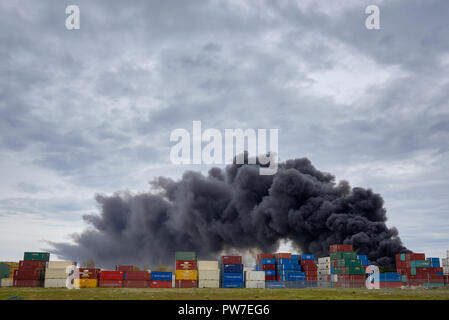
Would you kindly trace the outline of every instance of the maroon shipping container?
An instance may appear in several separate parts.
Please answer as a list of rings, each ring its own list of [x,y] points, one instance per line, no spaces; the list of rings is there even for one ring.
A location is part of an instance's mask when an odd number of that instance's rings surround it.
[[[196,270],[197,268],[197,261],[195,260],[176,260],[176,270]]]
[[[125,272],[134,271],[134,266],[121,265],[117,266],[116,264],[115,269],[116,267],[116,271],[120,271]]]
[[[308,275],[306,273],[306,281],[317,281],[317,275],[312,275],[314,276]]]
[[[150,281],[150,287],[153,288],[172,288],[172,281]]]
[[[306,276],[317,276],[318,272],[317,274],[317,271],[306,271],[305,274],[306,272]]]
[[[407,261],[416,260],[426,260],[425,258],[425,254],[423,253],[411,253],[409,254],[405,254],[405,257]]]
[[[274,264],[264,264],[262,265],[261,266],[261,270],[274,270],[276,269],[276,265]]]
[[[150,282],[145,280],[124,280],[124,287],[127,288],[149,288],[150,286]]]
[[[198,283],[197,280],[176,280],[175,283],[175,287],[178,288],[196,288],[198,287]]]
[[[411,266],[411,262],[409,261],[396,261],[396,267],[399,268],[410,268]]]
[[[292,254],[290,253],[275,253],[274,255],[275,259],[291,259]]]
[[[449,275],[444,275],[443,278],[445,285],[448,285],[449,283]]]
[[[16,280],[41,280],[44,278],[44,274],[43,270],[39,269],[18,269],[20,270],[15,270],[14,273],[13,279]]]
[[[274,276],[265,275],[265,281],[276,281],[276,276],[272,275]]]
[[[100,279],[103,280],[123,280],[124,278],[124,272],[120,271],[101,271],[100,274]]]
[[[146,271],[128,271],[130,272],[126,272],[124,278],[125,280],[142,281],[149,281],[150,279],[150,273]]]
[[[100,274],[100,269],[92,268],[79,268],[78,270],[79,274],[79,278],[84,279],[98,279]]]
[[[260,261],[262,259],[274,259],[274,255],[273,254],[259,253],[261,254],[257,254],[257,260]]]
[[[42,280],[13,280],[13,287],[43,287],[44,285],[44,281]]]
[[[222,264],[242,264],[242,256],[222,256]]]
[[[348,252],[353,251],[353,245],[351,244],[334,244],[330,246],[330,250],[329,251],[330,253],[341,252]]]
[[[123,281],[121,280],[107,280],[101,279],[99,282],[99,287],[104,288],[119,288],[123,287]]]
[[[379,282],[379,287],[382,288],[400,288],[402,284],[401,282]]]
[[[302,265],[302,270],[305,271],[317,271],[318,267],[314,264],[302,264],[301,267]]]
[[[19,269],[45,269],[46,267],[46,261],[27,260],[23,260],[25,261],[19,261]]]

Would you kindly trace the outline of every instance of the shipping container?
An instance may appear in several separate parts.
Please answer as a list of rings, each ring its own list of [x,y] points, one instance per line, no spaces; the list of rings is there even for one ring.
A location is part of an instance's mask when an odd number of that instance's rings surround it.
[[[248,288],[254,288],[254,289],[258,288],[262,289],[265,288],[265,281],[246,281],[245,283],[245,287]]]
[[[178,288],[197,288],[198,286],[198,281],[196,280],[180,280],[176,279],[175,282],[175,287]]]
[[[123,287],[123,280],[104,279],[100,279],[99,283],[99,287],[104,288],[119,288]],[[112,270],[111,272],[113,272]]]
[[[3,287],[12,287],[13,285],[13,279],[11,278],[2,278],[4,279],[0,279],[0,286]]]
[[[45,279],[64,279],[68,277],[68,275],[65,268],[63,269],[51,269],[47,268],[45,271]]]
[[[178,251],[176,252],[175,253],[175,260],[197,260],[197,257],[195,252],[187,251]]]
[[[94,279],[99,279],[101,269],[91,268],[79,268],[75,274],[78,274],[78,277],[82,279],[91,279],[96,280]]]
[[[54,279],[56,278],[48,279],[46,278],[44,281],[44,287],[47,288],[66,288],[66,279]]]
[[[153,288],[172,288],[172,280],[168,281],[162,280],[154,280],[150,281],[150,287]]]
[[[74,279],[74,285],[75,287],[84,288],[97,288],[98,286],[98,280],[96,279],[82,278],[84,279]]]
[[[220,283],[219,280],[205,280],[199,279],[198,282],[198,288],[219,288]]]
[[[122,280],[124,279],[124,272],[122,271],[101,271],[100,274],[100,280]],[[101,281],[100,282],[100,287],[101,285]],[[107,283],[106,281],[105,283]]]
[[[242,282],[244,281],[244,277],[243,273],[223,273],[222,276],[223,282],[233,282],[237,281]]]
[[[271,259],[264,258],[260,259],[260,263],[258,264],[263,265],[272,265],[276,264],[276,260],[275,259]]]
[[[20,269],[15,271],[14,276],[14,280],[43,280],[44,278],[44,274],[43,270],[39,269]]]
[[[198,270],[198,280],[216,280],[220,279],[220,271],[218,270]]]
[[[131,265],[119,265],[117,266],[116,264],[115,269],[117,271],[128,272],[133,271],[135,270],[135,266]]]
[[[125,272],[124,277],[125,280],[136,281],[147,281],[147,283],[150,279],[150,273],[146,271],[127,271],[129,272]]]
[[[8,264],[0,263],[0,279],[7,278],[9,278],[10,274],[10,266]]]
[[[176,270],[196,270],[197,268],[197,261],[195,260],[176,260],[175,265],[176,263]]]
[[[272,289],[279,288],[285,288],[285,282],[283,281],[266,281],[265,286],[265,288],[274,288]]]
[[[414,268],[422,268],[431,267],[431,261],[425,260],[412,260],[411,263],[411,267]]]
[[[13,282],[13,287],[43,287],[44,283],[44,281],[42,280],[20,280],[14,279]]]
[[[198,270],[218,270],[219,268],[218,261],[213,261],[215,260],[210,261],[204,260],[198,260],[197,263]]]
[[[292,258],[292,254],[290,253],[275,253],[274,255],[275,259],[290,259]]]
[[[148,288],[150,287],[150,283],[149,280],[124,280],[123,285],[126,288]]]
[[[29,261],[44,261],[48,262],[50,257],[50,253],[46,252],[25,252],[24,255],[24,260]]]
[[[242,256],[222,256],[221,258],[221,262],[223,265],[228,264],[242,264]]]
[[[197,280],[198,278],[198,271],[196,270],[176,270],[175,273],[175,279],[178,280]]]
[[[314,260],[314,255],[312,254],[301,254],[301,258],[299,259],[304,260]]]
[[[265,279],[265,272],[263,271],[246,271],[245,274],[245,281],[264,281]]]
[[[222,267],[222,271],[225,273],[239,273],[243,272],[243,264],[223,264]]]
[[[330,253],[339,252],[344,252],[353,251],[353,247],[352,244],[334,244],[330,246]]]
[[[222,283],[222,288],[244,288],[244,283],[243,281],[239,282],[235,281],[237,282],[226,282]]]
[[[49,261],[47,265],[47,268],[54,269],[65,269],[70,266],[75,264],[74,262],[68,261]]]
[[[274,259],[274,254],[270,254],[262,253],[257,255],[257,260],[260,261],[262,259]]]
[[[322,258],[318,258],[318,263],[320,264],[327,265],[325,264],[330,264],[330,259],[331,261],[330,257],[320,257]]]
[[[152,271],[151,274],[151,280],[158,281],[172,281],[172,276],[173,278],[172,272],[166,272],[156,271]]]
[[[19,269],[40,269],[42,270],[46,268],[47,264],[47,262],[46,261],[30,260],[19,261]]]

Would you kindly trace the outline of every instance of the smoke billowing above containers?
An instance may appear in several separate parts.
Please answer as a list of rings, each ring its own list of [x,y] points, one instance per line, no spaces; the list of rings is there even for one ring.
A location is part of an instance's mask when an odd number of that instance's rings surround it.
[[[92,226],[74,237],[75,244],[53,243],[54,253],[63,258],[80,261],[91,259],[102,265],[113,265],[118,261],[131,264],[146,264],[154,266],[161,263],[171,264],[174,252],[179,250],[196,251],[201,259],[216,258],[221,251],[230,249],[245,250],[259,249],[264,252],[274,252],[282,240],[289,239],[297,247],[318,257],[329,256],[329,245],[336,243],[353,244],[357,254],[367,254],[368,259],[381,265],[393,265],[396,253],[409,252],[402,244],[397,230],[386,226],[387,217],[382,197],[369,189],[353,188],[345,181],[336,183],[334,175],[317,170],[306,157],[280,163],[278,171],[274,176],[259,175],[259,165],[230,165],[225,170],[212,168],[206,176],[198,172],[186,171],[178,182],[162,176],[152,182],[153,192],[134,195],[124,192],[119,192],[111,196],[98,195],[96,199],[100,208],[100,213],[87,215],[83,219]]]

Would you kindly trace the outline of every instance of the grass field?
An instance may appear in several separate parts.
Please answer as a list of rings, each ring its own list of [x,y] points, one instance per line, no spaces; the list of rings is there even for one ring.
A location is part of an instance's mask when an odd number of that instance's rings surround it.
[[[26,300],[199,300],[213,300],[217,299],[230,300],[235,300],[239,299],[244,300],[272,299],[289,300],[411,300],[415,299],[424,300],[449,300],[449,289],[445,288],[435,289],[385,289],[377,290],[355,289],[263,289],[162,289],[150,288],[146,289],[112,288],[81,289],[77,290],[41,288],[18,288],[6,287],[0,289],[0,300],[8,299],[12,296],[18,296],[22,297]]]

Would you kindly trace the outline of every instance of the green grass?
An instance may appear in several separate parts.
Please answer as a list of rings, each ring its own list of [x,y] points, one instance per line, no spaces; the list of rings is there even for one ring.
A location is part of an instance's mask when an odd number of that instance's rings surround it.
[[[406,300],[418,299],[423,300],[449,300],[449,289],[445,288],[433,289],[382,289],[380,290],[328,288],[302,289],[159,289],[155,288],[141,289],[119,288],[72,289],[28,288],[20,288],[6,287],[0,289],[0,300],[4,300],[15,295],[22,297],[27,300],[199,300],[213,300],[217,299],[230,300],[235,299],[250,300],[265,299],[296,300]]]

